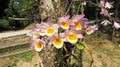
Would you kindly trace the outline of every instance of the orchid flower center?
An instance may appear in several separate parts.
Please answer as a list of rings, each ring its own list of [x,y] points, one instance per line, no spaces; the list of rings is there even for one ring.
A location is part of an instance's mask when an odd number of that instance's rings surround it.
[[[37,48],[41,48],[43,44],[41,41],[39,41],[35,43],[35,45]]]
[[[78,38],[76,33],[71,33],[67,35],[67,39],[70,40],[77,40],[77,38]]]
[[[55,33],[55,29],[51,27],[50,27],[46,29],[46,33],[49,37],[50,36]]]
[[[65,29],[69,28],[69,22],[65,21],[67,22],[62,22],[61,25],[61,27]]]
[[[80,22],[73,22],[73,23],[76,27],[76,29],[81,29],[81,25]]]
[[[62,38],[57,38],[52,42],[56,45],[61,45],[63,42]]]
[[[37,32],[33,33],[33,38],[39,37],[39,33],[35,33]]]
[[[86,30],[87,34],[91,34],[92,30],[88,29]]]

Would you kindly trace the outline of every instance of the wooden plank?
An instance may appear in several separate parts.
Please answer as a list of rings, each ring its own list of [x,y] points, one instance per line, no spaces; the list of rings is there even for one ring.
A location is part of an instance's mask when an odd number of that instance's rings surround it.
[[[29,42],[31,38],[27,36],[23,35],[19,35],[19,36],[12,37],[1,39],[0,40],[0,49],[3,48],[11,47],[12,46],[16,46],[21,44],[25,44]]]
[[[34,19],[22,18],[18,18],[8,17],[8,19],[15,20],[32,20]]]
[[[20,35],[26,34],[26,35],[31,31],[29,30],[19,30],[17,31],[12,31],[4,32],[0,33],[0,39],[10,37]]]

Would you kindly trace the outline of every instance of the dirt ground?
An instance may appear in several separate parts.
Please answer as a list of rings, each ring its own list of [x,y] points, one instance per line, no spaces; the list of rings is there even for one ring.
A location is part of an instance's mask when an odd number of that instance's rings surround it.
[[[90,37],[92,36],[88,36],[86,41],[88,45],[92,50],[92,53],[94,61],[92,65],[92,67],[120,67],[120,38],[116,38],[112,41],[106,38],[107,37],[109,36],[103,35],[99,37],[97,36],[99,35],[92,35],[93,38]],[[22,57],[16,57],[12,56],[3,58],[0,58],[0,67],[42,67],[43,65],[41,59],[41,58],[38,54],[37,52],[33,51],[31,52],[34,53],[34,56],[30,58],[32,59],[28,61],[26,61],[23,59],[20,58]],[[83,67],[89,67],[91,60],[90,56],[86,49],[84,49],[83,54],[82,61]],[[26,54],[25,56],[27,56]],[[28,55],[29,57],[29,54]]]

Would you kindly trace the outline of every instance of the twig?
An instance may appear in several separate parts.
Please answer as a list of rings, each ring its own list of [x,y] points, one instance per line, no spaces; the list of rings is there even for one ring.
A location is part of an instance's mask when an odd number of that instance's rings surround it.
[[[92,67],[92,65],[94,61],[92,54],[92,50],[84,43],[82,42],[85,47],[90,54],[90,56],[92,60],[90,64],[90,67]]]
[[[72,0],[65,14],[65,16],[66,16],[70,8],[73,3],[73,0]]]
[[[93,5],[98,7],[99,6],[94,3],[89,1],[85,1]]]
[[[81,0],[78,7],[77,14],[78,14],[80,8]]]

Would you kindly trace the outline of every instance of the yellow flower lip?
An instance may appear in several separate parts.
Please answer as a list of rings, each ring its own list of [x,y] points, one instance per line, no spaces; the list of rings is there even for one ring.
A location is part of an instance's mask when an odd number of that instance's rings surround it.
[[[80,22],[73,22],[73,25],[75,25],[77,30],[80,30],[82,27]]]
[[[67,36],[67,40],[72,43],[76,43],[78,39],[78,37],[76,33],[74,32],[70,33],[68,33]]]
[[[33,38],[36,38],[40,36],[40,34],[36,32],[33,33]]]
[[[42,42],[38,41],[38,43],[37,41],[35,45],[37,48],[41,48],[42,46]]]
[[[43,48],[44,43],[42,41],[39,41],[35,42],[35,50],[37,51],[41,51]]]
[[[45,32],[46,32],[46,35],[50,36],[54,34],[55,32],[55,28],[51,27],[48,27]]]
[[[60,38],[55,38],[53,41],[53,45],[57,48],[61,48],[63,45],[63,40],[60,36]]]
[[[92,30],[88,29],[86,31],[87,34],[91,34],[92,32]]]
[[[68,29],[69,27],[69,22],[68,21],[65,21],[61,22],[61,27],[64,29]]]

